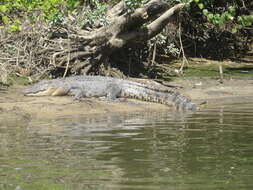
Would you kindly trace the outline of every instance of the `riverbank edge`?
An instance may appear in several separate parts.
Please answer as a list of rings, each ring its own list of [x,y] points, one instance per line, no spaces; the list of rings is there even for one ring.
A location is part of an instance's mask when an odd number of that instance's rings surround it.
[[[61,97],[26,97],[20,92],[28,86],[12,86],[8,88],[0,90],[0,120],[8,118],[39,119],[52,119],[68,117],[78,117],[89,114],[101,114],[125,112],[136,112],[159,111],[173,111],[173,108],[160,104],[129,99],[123,99],[113,102],[102,101],[95,98],[91,98],[80,101],[74,101],[72,97],[67,96]],[[244,78],[240,79],[226,79],[222,84],[217,80],[209,78],[197,78],[193,79],[178,79],[170,83],[173,86],[181,87],[177,91],[188,97],[195,103],[200,106],[200,110],[202,110],[220,105],[225,103],[244,102],[253,100],[253,80]]]

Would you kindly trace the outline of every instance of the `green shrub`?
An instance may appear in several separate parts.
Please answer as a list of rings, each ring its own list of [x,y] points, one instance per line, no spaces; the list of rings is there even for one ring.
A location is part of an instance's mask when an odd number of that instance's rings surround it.
[[[15,32],[20,30],[21,28],[20,26],[22,17],[27,16],[30,20],[34,20],[35,17],[39,17],[43,19],[45,22],[49,22],[55,24],[61,21],[67,9],[69,11],[74,11],[75,7],[81,2],[77,0],[2,0],[0,4],[0,25],[5,26],[9,32]]]

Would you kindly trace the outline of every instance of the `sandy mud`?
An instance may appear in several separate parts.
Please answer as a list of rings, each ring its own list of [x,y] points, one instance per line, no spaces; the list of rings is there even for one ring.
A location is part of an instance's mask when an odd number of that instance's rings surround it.
[[[108,102],[100,100],[94,98],[90,99],[85,99],[81,101],[76,101],[71,97],[67,96],[59,97],[26,97],[21,93],[25,86],[15,86],[8,88],[0,88],[0,121],[8,118],[8,117],[17,119],[42,119],[51,118],[72,117],[88,114],[116,112],[150,111],[158,111],[165,110],[172,111],[173,108],[160,104],[127,99],[123,99],[113,102]],[[199,107],[201,109],[205,109],[205,107],[210,107],[227,102],[246,102],[253,99],[253,80],[247,79],[237,79],[225,80],[223,84],[219,83],[217,80],[211,79],[198,79],[184,80],[180,79],[170,83],[171,85],[181,87],[176,90],[180,91],[183,94],[189,97],[197,104],[205,103]]]

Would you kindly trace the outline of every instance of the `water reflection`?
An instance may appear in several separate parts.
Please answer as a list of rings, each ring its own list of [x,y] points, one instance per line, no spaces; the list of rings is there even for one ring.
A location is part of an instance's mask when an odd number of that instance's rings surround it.
[[[245,104],[237,104],[221,105],[216,108],[211,108],[188,115],[179,115],[175,113],[158,112],[100,115],[66,118],[60,118],[46,122],[24,119],[15,123],[8,119],[0,124],[0,189],[125,189],[177,189],[181,190],[200,189],[252,189],[253,159],[252,139],[253,130],[252,126],[253,120],[252,102]]]

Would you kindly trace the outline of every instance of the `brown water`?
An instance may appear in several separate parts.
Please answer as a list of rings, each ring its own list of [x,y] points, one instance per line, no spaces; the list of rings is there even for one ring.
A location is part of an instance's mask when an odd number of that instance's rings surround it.
[[[83,189],[96,190],[136,190],[140,189],[165,190],[200,190],[204,189],[253,190],[253,102],[244,104],[229,104],[203,110],[196,113],[187,115],[175,113],[158,112],[81,116],[77,116],[70,118],[60,118],[49,121],[40,121],[25,119],[7,118],[0,125],[0,189],[27,190],[56,190],[60,189],[75,190]]]

